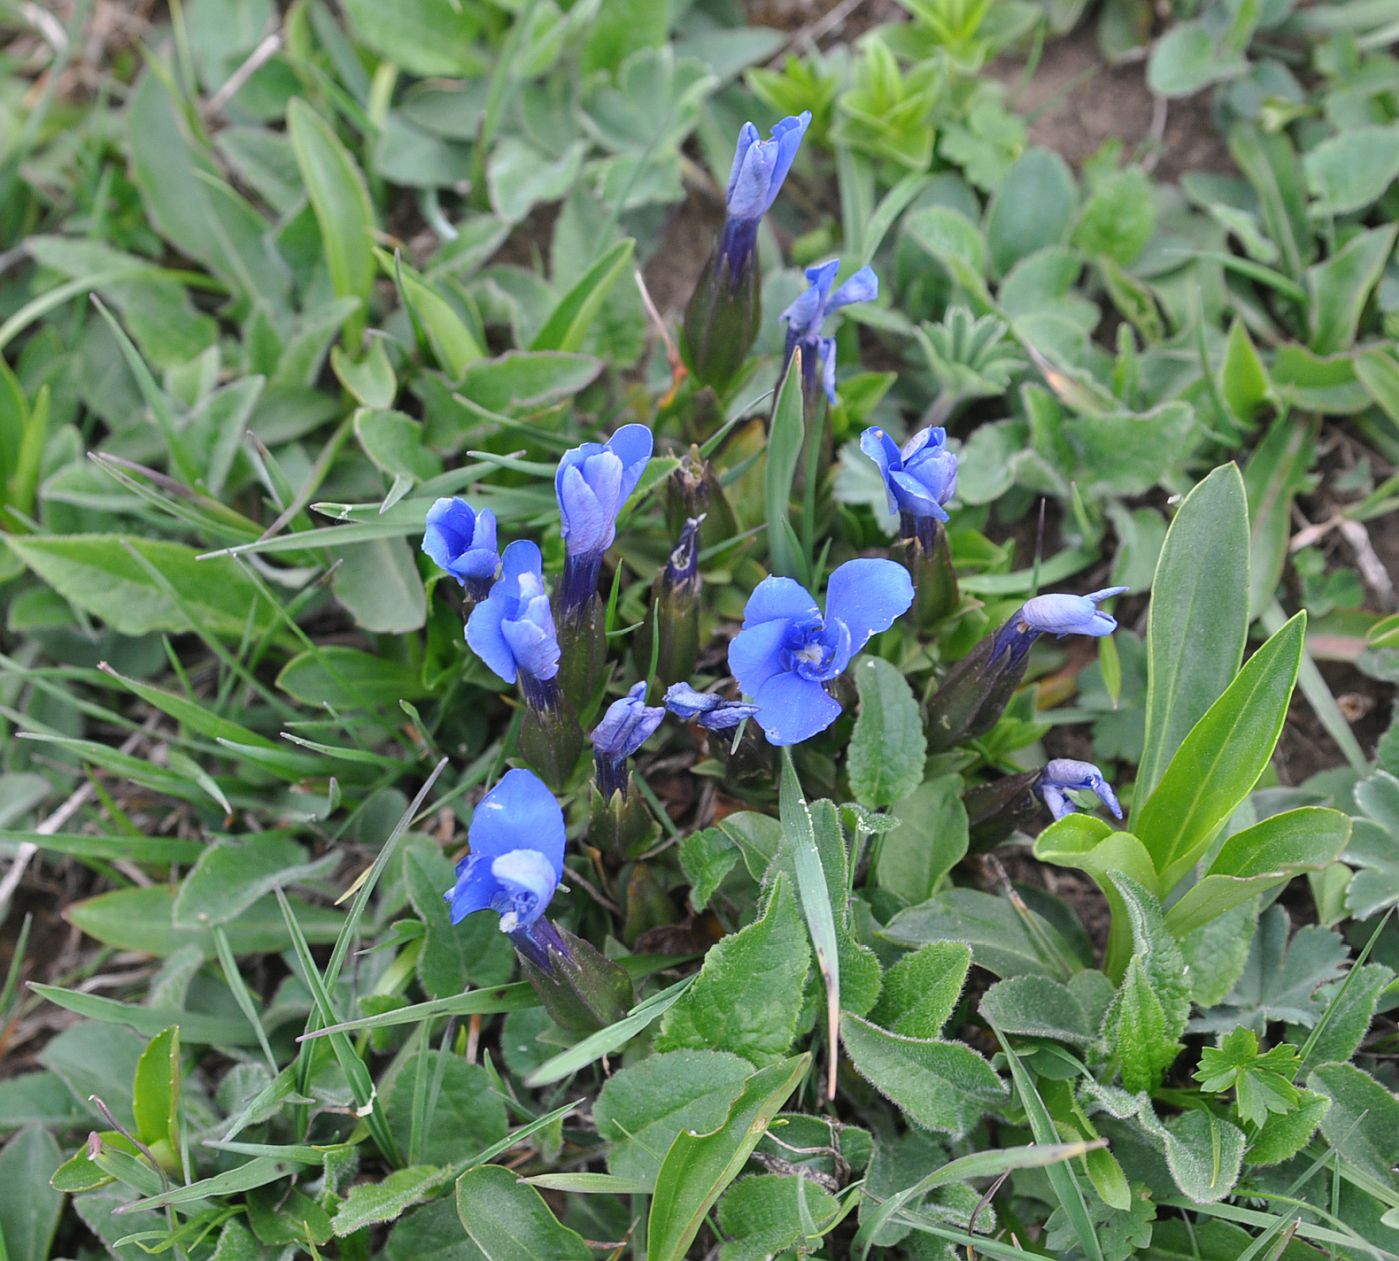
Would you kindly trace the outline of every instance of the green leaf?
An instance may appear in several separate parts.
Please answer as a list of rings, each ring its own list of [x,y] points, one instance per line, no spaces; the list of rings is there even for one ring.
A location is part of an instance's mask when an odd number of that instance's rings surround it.
[[[805,1054],[770,1065],[751,1075],[721,1126],[707,1133],[682,1132],[674,1141],[663,1161],[657,1178],[647,1228],[647,1261],[683,1261],[710,1208],[741,1169],[778,1110],[790,1096],[810,1065],[810,1056]]]
[[[1226,403],[1235,418],[1246,425],[1253,422],[1259,410],[1272,396],[1273,392],[1267,371],[1242,320],[1236,317],[1230,327],[1220,379],[1220,389]]]
[[[492,208],[502,220],[514,224],[524,219],[537,204],[560,201],[578,179],[587,145],[579,141],[568,147],[554,160],[515,137],[506,137],[492,151],[487,167],[487,180]]]
[[[897,667],[879,658],[868,655],[858,657],[851,670],[860,698],[860,709],[849,743],[847,767],[852,792],[859,804],[872,808],[892,806],[910,795],[921,784],[927,748],[919,707],[909,684]]]
[[[1249,66],[1246,58],[1222,44],[1217,36],[1201,21],[1187,21],[1174,24],[1153,46],[1148,64],[1147,82],[1153,94],[1169,98],[1191,96],[1213,83],[1245,74]]]
[[[389,1261],[481,1261],[482,1254],[466,1233],[459,1219],[452,1199],[444,1196],[406,1213],[395,1222],[383,1253]]]
[[[817,1244],[823,1231],[840,1214],[841,1202],[811,1179],[797,1175],[759,1174],[738,1180],[719,1203],[718,1214],[721,1230],[737,1242],[725,1244],[720,1253],[721,1261],[741,1261],[780,1255],[798,1243]]]
[[[1305,280],[1310,300],[1308,315],[1308,346],[1318,354],[1325,355],[1351,349],[1364,308],[1371,291],[1379,281],[1393,248],[1398,228],[1391,225],[1357,234],[1327,260],[1307,269]]]
[[[1370,125],[1348,127],[1309,150],[1302,161],[1308,186],[1315,199],[1308,212],[1317,219],[1353,213],[1378,200],[1399,174],[1399,136],[1391,126]]]
[[[354,414],[354,427],[356,436],[363,450],[373,464],[388,475],[424,481],[442,473],[442,461],[425,447],[422,423],[401,412],[363,408]]]
[[[1090,875],[1108,901],[1112,915],[1105,969],[1116,978],[1125,966],[1131,948],[1130,917],[1121,892],[1113,877],[1124,873],[1146,889],[1156,888],[1156,873],[1150,857],[1140,840],[1131,833],[1114,831],[1102,820],[1085,814],[1075,813],[1058,820],[1045,829],[1036,840],[1033,853],[1040,861],[1083,871]]]
[[[173,923],[174,891],[158,885],[114,890],[67,906],[63,916],[77,928],[102,943],[120,949],[167,957],[186,944],[195,944],[211,959],[215,953],[208,927],[180,928]],[[231,945],[237,954],[273,953],[286,949],[290,942],[275,902],[263,897],[225,927]],[[339,911],[291,899],[297,920],[310,942],[318,945],[334,941],[346,917]]]
[[[153,1038],[138,1061],[133,1086],[133,1109],[137,1135],[148,1147],[163,1142],[172,1156],[178,1151],[178,1112],[180,1089],[180,1028],[176,1025],[167,1028]]]
[[[1260,616],[1272,601],[1283,573],[1292,527],[1292,508],[1295,495],[1309,487],[1307,473],[1315,454],[1316,424],[1299,423],[1292,416],[1283,416],[1274,421],[1248,460],[1243,473],[1250,521],[1250,619]]]
[[[1189,985],[1184,978],[1184,962],[1178,946],[1165,928],[1160,906],[1148,891],[1129,877],[1115,871],[1111,875],[1131,924],[1133,951],[1117,994],[1104,1019],[1104,1035],[1127,1090],[1134,1093],[1154,1091],[1179,1052],[1190,1009]]]
[[[1268,1021],[1283,1020],[1308,1027],[1315,1026],[1325,1006],[1312,997],[1319,987],[1336,978],[1349,953],[1337,934],[1316,924],[1302,927],[1288,943],[1289,918],[1282,906],[1273,906],[1261,917],[1243,973],[1219,1006],[1197,1018],[1195,1026],[1206,1031],[1226,1031],[1242,1023],[1262,1033]]]
[[[430,1166],[416,1165],[393,1171],[379,1182],[358,1183],[350,1189],[333,1216],[331,1223],[336,1236],[343,1237],[373,1224],[395,1220],[408,1208],[426,1198],[447,1180],[447,1170]]]
[[[1306,1145],[1318,1128],[1331,1105],[1330,1098],[1309,1090],[1299,1090],[1296,1107],[1286,1112],[1269,1114],[1252,1138],[1244,1156],[1250,1164],[1263,1166],[1280,1164],[1292,1158]]]
[[[1027,907],[1022,914],[1008,899],[973,889],[953,888],[894,916],[879,935],[901,946],[916,947],[935,941],[961,941],[972,947],[974,963],[1002,977],[1030,974],[1062,978],[1069,969],[1059,960],[1073,960],[1073,952],[1059,931]]]
[[[507,1136],[506,1104],[498,1091],[496,1077],[480,1065],[469,1063],[458,1055],[432,1050],[417,1054],[401,1063],[387,1087],[385,1110],[389,1128],[400,1151],[410,1163],[450,1166],[465,1153],[486,1149]]]
[[[790,523],[793,480],[805,438],[802,383],[802,351],[799,347],[791,358],[779,389],[773,412],[766,452],[764,498],[770,570],[775,575],[802,579],[806,577],[795,534]]]
[[[1385,770],[1376,770],[1370,777],[1360,783],[1355,790],[1356,803],[1367,817],[1356,819],[1351,840],[1344,857],[1347,863],[1358,868],[1346,889],[1346,908],[1356,919],[1366,919],[1399,902],[1399,856],[1396,852],[1396,840],[1399,836],[1399,779]]]
[[[459,392],[465,398],[492,412],[508,414],[539,411],[572,398],[595,380],[604,365],[593,356],[556,351],[527,352],[513,350],[495,358],[478,360],[468,368]]]
[[[347,546],[341,552],[331,578],[332,589],[340,603],[350,612],[358,626],[367,631],[389,634],[404,634],[420,629],[426,621],[426,598],[414,551],[405,538],[386,538]]]
[[[551,313],[529,347],[532,352],[554,350],[578,353],[608,294],[632,259],[635,248],[635,240],[628,238],[617,243],[604,253],[561,300]]]
[[[1192,729],[1172,759],[1159,784],[1133,819],[1134,829],[1151,856],[1159,877],[1159,889],[1169,891],[1193,867],[1215,834],[1252,789],[1269,762],[1282,729],[1304,650],[1306,613],[1295,615],[1252,656],[1235,680]]]
[[[7,1261],[46,1261],[61,1215],[64,1195],[49,1186],[49,1174],[62,1158],[58,1145],[46,1130],[29,1126],[15,1134],[0,1152],[0,1252]]]
[[[1049,978],[1022,976],[997,982],[989,988],[981,999],[980,1008],[987,1020],[1007,1034],[1053,1039],[1084,1047],[1092,1046],[1097,1040],[1097,1035],[1080,1001],[1069,987]]]
[[[400,289],[405,305],[420,327],[439,365],[453,382],[462,380],[468,368],[486,354],[476,336],[463,320],[454,306],[423,277],[399,258],[380,250],[375,253],[384,274],[393,276]]]
[[[1137,777],[1137,800],[1147,800],[1185,736],[1233,680],[1240,663],[1248,626],[1249,538],[1245,489],[1236,465],[1218,467],[1188,495],[1171,524],[1156,567],[1148,624],[1148,684],[1145,746]]]
[[[25,536],[7,534],[3,540],[29,568],[75,606],[96,617],[121,634],[135,636],[158,632],[186,633],[196,630],[235,640],[251,629],[256,636],[268,633],[276,624],[276,614],[238,564],[229,557],[199,560],[194,550],[169,541],[111,534]],[[176,601],[141,564],[141,558],[160,573],[180,599]]]
[[[1334,1063],[1318,1066],[1307,1078],[1308,1088],[1330,1098],[1331,1106],[1321,1123],[1322,1132],[1344,1162],[1354,1166],[1386,1186],[1392,1186],[1393,1169],[1399,1162],[1399,1101],[1392,1092],[1369,1074],[1354,1065]]]
[[[986,233],[990,257],[998,275],[1006,275],[1015,264],[1045,247],[1061,244],[1067,236],[1077,199],[1073,174],[1062,158],[1052,151],[1036,146],[1027,150],[1013,164],[992,199],[988,213]]]
[[[362,309],[345,324],[345,343],[352,348],[358,345],[375,278],[373,235],[376,226],[372,206],[363,176],[353,158],[332,129],[307,103],[295,97],[287,107],[288,134],[319,227],[332,286],[337,297],[358,299]]]
[[[694,984],[664,1016],[656,1044],[658,1050],[705,1048],[732,1051],[759,1065],[780,1059],[793,1043],[810,956],[806,932],[786,876],[780,876],[774,881],[763,916],[712,947]]]
[[[1340,858],[1351,832],[1350,818],[1332,809],[1308,807],[1289,811],[1268,818],[1226,840],[1204,874],[1168,911],[1165,925],[1174,936],[1181,939],[1232,908],[1286,882],[1302,872],[1320,870]]]
[[[721,829],[714,827],[691,833],[680,841],[678,851],[681,867],[691,887],[689,895],[690,903],[696,911],[703,911],[724,879],[740,859],[740,852],[737,847]]]
[[[960,998],[972,959],[971,948],[962,942],[930,942],[898,960],[885,974],[879,1002],[871,1016],[873,1023],[902,1036],[929,1039],[940,1037]]]
[[[652,1055],[620,1070],[607,1080],[598,1096],[594,1114],[598,1134],[609,1142],[608,1169],[614,1174],[653,1188],[665,1154],[681,1133],[709,1132],[721,1126],[752,1072],[751,1063],[728,1052],[684,1050]]]
[[[447,0],[399,0],[389,9],[376,0],[345,0],[344,8],[359,39],[382,58],[396,63],[410,74],[426,77],[445,76],[456,78],[483,74],[490,67],[477,42],[481,29],[481,15],[473,9]]]
[[[1286,1114],[1295,1108],[1300,1098],[1298,1090],[1291,1083],[1302,1063],[1296,1047],[1287,1043],[1278,1044],[1260,1054],[1257,1035],[1251,1030],[1240,1027],[1227,1034],[1217,1047],[1202,1048],[1199,1068],[1193,1075],[1205,1092],[1219,1094],[1235,1089],[1239,1116],[1254,1127],[1261,1127],[1270,1114]]]
[[[961,799],[963,784],[961,775],[942,775],[923,783],[893,807],[892,817],[901,821],[895,829],[879,837],[874,862],[874,877],[876,885],[906,902],[915,904],[930,898],[948,872],[966,855],[970,843],[967,815]]]
[[[278,687],[305,704],[317,707],[328,706],[336,710],[396,706],[400,700],[417,700],[429,694],[419,674],[396,661],[348,647],[328,645],[306,650],[287,663],[277,678]]]
[[[1130,265],[1146,246],[1155,228],[1155,210],[1150,180],[1138,167],[1109,174],[1093,188],[1081,211],[1073,232],[1072,243],[1090,257],[1104,255],[1123,267]]]
[[[336,867],[340,858],[333,854],[311,861],[302,846],[276,833],[262,836],[254,834],[242,840],[223,839],[206,848],[176,894],[172,910],[172,925],[182,930],[232,922],[257,901],[279,887],[290,887]]]
[[[856,1070],[918,1125],[955,1135],[963,1134],[986,1112],[1006,1099],[1007,1089],[990,1065],[967,1045],[957,1042],[907,1037],[888,1031],[849,1012],[842,1014],[841,1040]]]

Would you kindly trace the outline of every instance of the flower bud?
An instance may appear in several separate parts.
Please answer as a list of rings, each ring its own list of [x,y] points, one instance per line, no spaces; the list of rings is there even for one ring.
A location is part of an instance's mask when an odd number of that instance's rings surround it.
[[[626,972],[583,940],[545,918],[540,918],[526,931],[511,935],[523,970],[551,1019],[563,1028],[580,1033],[594,1032],[619,1021],[636,1001],[632,984]]]
[[[698,539],[703,516],[686,521],[678,543],[653,584],[650,604],[643,627],[635,640],[635,656],[640,670],[648,671],[654,644],[656,652],[657,678],[664,680],[685,678],[693,671],[699,648],[699,596],[702,586],[698,565]]]

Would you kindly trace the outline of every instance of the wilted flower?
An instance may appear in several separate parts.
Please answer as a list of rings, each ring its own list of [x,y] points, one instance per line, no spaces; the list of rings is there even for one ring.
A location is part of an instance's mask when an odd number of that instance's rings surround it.
[[[1116,619],[1096,606],[1102,601],[1127,591],[1121,585],[1085,595],[1051,594],[1031,598],[993,635],[981,640],[970,653],[953,667],[929,705],[931,719],[928,742],[932,751],[942,751],[963,739],[977,737],[993,727],[1022,678],[1030,648],[1040,634],[1106,636],[1116,629]]]
[[[620,428],[606,443],[587,442],[565,453],[560,461],[555,480],[566,553],[566,561],[561,593],[561,605],[564,610],[576,610],[595,596],[601,559],[615,538],[616,520],[623,506],[636,487],[653,452],[653,436],[648,426],[630,423]]]
[[[439,567],[458,580],[473,599],[485,598],[499,567],[495,516],[489,508],[478,512],[465,500],[460,498],[438,498],[427,512],[422,549]]]
[[[664,698],[665,708],[684,721],[697,720],[700,726],[712,731],[731,729],[758,712],[758,705],[725,699],[713,694],[699,692],[683,681],[669,686]]]
[[[530,540],[516,540],[503,553],[501,575],[485,599],[473,609],[466,627],[466,641],[487,666],[507,683],[514,683],[518,678],[527,702],[534,708],[551,708],[556,690],[551,683],[559,669],[560,650],[549,601],[542,578],[542,558],[538,546]]]
[[[682,330],[688,367],[700,383],[721,390],[738,372],[752,345],[760,320],[760,299],[755,253],[759,224],[778,195],[798,151],[810,118],[809,111],[776,123],[769,140],[763,141],[751,121],[741,129],[726,192],[726,218],[722,233],[688,303]]]
[[[971,852],[984,852],[1002,843],[1018,830],[1029,830],[1047,806],[1056,821],[1076,811],[1077,807],[1066,795],[1066,790],[1092,791],[1119,820],[1123,814],[1115,795],[1096,766],[1089,763],[1068,759],[1054,759],[1038,770],[1024,771],[973,787],[962,798],[968,817]]]
[[[457,864],[455,885],[443,895],[450,905],[453,924],[475,911],[491,909],[500,916],[500,930],[512,935],[528,932],[545,911],[562,876],[566,828],[561,808],[544,783],[529,770],[510,769],[476,807],[469,830],[470,853]]]
[[[664,708],[647,706],[644,702],[647,685],[644,680],[634,685],[626,695],[611,704],[590,737],[594,748],[597,786],[605,801],[615,792],[625,792],[628,785],[628,759],[634,755],[659,726],[666,712]]]
[[[1087,762],[1070,759],[1055,759],[1045,765],[1034,787],[1056,820],[1077,811],[1077,807],[1066,795],[1066,789],[1091,792],[1120,820],[1123,816],[1122,809],[1112,789],[1097,766]]]
[[[830,288],[841,265],[837,259],[806,270],[809,287],[781,315],[787,326],[785,358],[788,362],[798,345],[802,350],[803,386],[808,399],[814,398],[819,364],[821,385],[830,403],[835,403],[835,339],[821,336],[822,326],[826,318],[837,309],[855,303],[874,300],[878,295],[879,285],[874,269],[864,266],[832,293]]]
[[[905,567],[889,560],[864,558],[841,564],[831,575],[824,618],[812,595],[795,580],[770,576],[762,581],[747,602],[743,627],[729,646],[729,664],[743,691],[758,704],[757,720],[773,745],[797,744],[828,727],[840,713],[841,705],[828,692],[825,685],[840,675],[872,635],[888,628],[912,604],[912,582]]]

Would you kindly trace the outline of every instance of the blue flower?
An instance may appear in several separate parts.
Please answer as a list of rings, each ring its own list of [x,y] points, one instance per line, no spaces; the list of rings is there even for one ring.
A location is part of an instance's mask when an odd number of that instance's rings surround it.
[[[528,702],[535,708],[547,707],[548,695],[555,689],[549,685],[559,670],[560,650],[549,601],[543,582],[541,553],[536,543],[520,539],[507,546],[502,558],[502,572],[486,598],[473,609],[466,627],[466,641],[487,666],[508,684],[519,678]]]
[[[889,511],[905,518],[929,518],[945,523],[950,519],[944,506],[956,492],[958,459],[946,446],[946,431],[941,427],[925,428],[912,436],[901,449],[881,427],[869,427],[863,433],[860,440],[861,450],[878,465],[884,478]]]
[[[888,628],[913,602],[913,586],[906,568],[889,560],[864,558],[843,563],[830,576],[825,617],[808,591],[792,579],[770,576],[761,582],[746,604],[743,628],[729,646],[729,664],[744,693],[752,697],[758,708],[757,719],[772,744],[796,744],[827,728],[840,713],[841,707],[824,686],[841,674],[872,635]]]
[[[758,712],[758,705],[725,699],[710,693],[702,693],[681,681],[670,686],[664,697],[665,707],[673,714],[685,721],[696,720],[707,730],[716,731],[732,728]]]
[[[780,191],[794,161],[811,118],[809,110],[800,115],[786,117],[773,126],[770,140],[760,140],[758,130],[752,122],[745,122],[740,131],[726,191],[726,213],[731,220],[758,221],[770,209]]]
[[[563,812],[545,785],[530,770],[516,769],[508,771],[476,808],[469,830],[470,853],[456,865],[456,884],[444,894],[454,924],[475,911],[489,909],[498,913],[502,932],[527,936],[548,905],[562,876],[565,835]]]
[[[605,800],[615,791],[625,791],[628,777],[627,760],[635,754],[659,726],[666,713],[664,706],[649,707],[644,702],[647,684],[643,681],[633,686],[627,695],[612,703],[589,738],[594,746],[597,786]]]
[[[495,514],[488,508],[478,512],[462,498],[438,498],[428,511],[422,549],[439,567],[455,578],[478,600],[486,595],[499,567]]]
[[[1068,594],[1048,594],[1035,597],[1026,602],[1012,621],[1024,632],[1049,633],[1056,635],[1081,634],[1097,637],[1107,636],[1116,629],[1117,623],[1113,616],[1097,608],[1098,603],[1129,590],[1124,585],[1097,591],[1084,596]]]
[[[819,363],[822,385],[831,404],[835,402],[835,339],[821,336],[824,320],[837,309],[855,303],[874,300],[879,293],[879,282],[871,267],[862,267],[833,293],[830,288],[841,265],[837,259],[806,270],[809,287],[781,315],[787,323],[785,359],[789,361],[795,348],[801,346],[804,383],[811,394],[814,390]]]
[[[1087,762],[1068,759],[1055,759],[1045,765],[1036,784],[1036,789],[1057,821],[1078,809],[1065,794],[1067,789],[1094,793],[1117,819],[1122,819],[1123,813],[1117,798],[1097,766]]]
[[[653,435],[648,426],[630,423],[620,428],[605,444],[589,442],[572,449],[561,458],[555,481],[566,552],[566,565],[561,595],[563,608],[577,608],[596,594],[597,575],[602,557],[614,540],[617,515],[636,487],[653,452]]]

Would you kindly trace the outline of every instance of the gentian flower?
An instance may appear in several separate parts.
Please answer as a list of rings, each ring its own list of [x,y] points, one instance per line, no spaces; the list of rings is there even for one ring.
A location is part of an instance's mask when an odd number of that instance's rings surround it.
[[[872,635],[888,628],[912,604],[913,588],[907,569],[890,560],[863,558],[847,562],[833,571],[828,585],[827,608],[824,617],[811,594],[793,579],[769,576],[760,583],[746,604],[744,626],[729,646],[729,666],[743,691],[754,699],[758,710],[756,717],[772,745],[796,744],[827,728],[842,710],[825,686],[839,676]]]
[[[664,697],[665,708],[684,721],[697,720],[699,725],[710,731],[729,730],[758,712],[758,705],[725,699],[711,693],[700,693],[685,682],[670,685]]]
[[[1035,787],[1056,821],[1078,810],[1076,806],[1066,795],[1066,790],[1092,791],[1119,821],[1124,815],[1115,794],[1096,765],[1072,759],[1054,759],[1044,766]]]
[[[740,131],[726,191],[726,219],[722,241],[722,252],[729,278],[738,277],[747,265],[756,242],[758,225],[777,198],[794,161],[811,118],[809,110],[800,115],[785,117],[773,127],[770,139],[762,141],[753,122],[745,122]]]
[[[837,309],[851,304],[876,299],[879,289],[878,279],[871,267],[864,266],[832,293],[830,288],[841,265],[837,259],[806,270],[809,287],[787,309],[781,317],[787,322],[785,360],[790,361],[793,351],[800,345],[802,352],[803,387],[809,401],[814,399],[819,365],[822,386],[830,403],[835,403],[835,341],[833,337],[822,337],[821,330],[825,319]]]
[[[721,390],[737,373],[752,346],[760,318],[759,284],[755,256],[759,225],[776,198],[793,163],[810,120],[809,111],[784,119],[773,127],[770,140],[763,141],[751,121],[741,128],[726,191],[726,216],[723,230],[688,303],[683,328],[684,347],[689,368],[699,382]]]
[[[458,580],[473,599],[480,599],[486,596],[498,570],[500,560],[497,550],[496,519],[490,508],[478,512],[462,498],[438,498],[428,511],[422,549],[439,567]]]
[[[457,864],[455,885],[444,893],[454,925],[475,911],[492,910],[517,951],[524,971],[553,1020],[578,1032],[590,1032],[617,1022],[635,1000],[628,975],[586,942],[552,923],[544,914],[564,873],[565,824],[561,807],[542,781],[528,770],[511,769],[478,805],[469,828],[470,853]]]
[[[455,885],[444,893],[454,925],[473,912],[490,908],[500,916],[500,930],[511,935],[528,934],[547,907],[562,876],[565,839],[563,811],[544,783],[529,770],[511,769],[477,806],[469,829],[470,853],[457,864]]]
[[[945,506],[956,492],[958,459],[946,446],[946,433],[943,427],[928,427],[913,435],[901,449],[881,427],[866,428],[860,439],[861,450],[878,466],[884,479],[889,512],[900,516],[902,533],[905,538],[923,537],[929,525],[935,532],[937,523],[946,523],[949,519]]]
[[[590,737],[594,749],[597,788],[605,801],[616,792],[625,793],[628,786],[628,759],[634,755],[659,726],[666,713],[664,706],[651,707],[643,703],[648,685],[643,681],[633,686],[627,695],[612,703]]]
[[[653,436],[648,426],[630,423],[620,428],[606,443],[587,442],[565,453],[560,461],[555,480],[566,552],[566,562],[561,594],[561,606],[566,612],[579,609],[595,596],[601,559],[614,540],[617,515],[638,484],[653,451]]]
[[[548,596],[543,583],[541,551],[533,541],[517,540],[507,547],[502,558],[502,572],[486,598],[473,609],[466,627],[466,641],[487,666],[508,684],[519,681],[527,703],[535,710],[551,710],[557,706],[557,686],[554,681],[559,669],[560,649]]]
[[[929,743],[931,751],[941,752],[963,739],[982,735],[994,726],[1024,674],[1030,647],[1041,634],[1105,636],[1117,628],[1116,619],[1096,606],[1101,602],[1128,590],[1120,585],[1085,595],[1049,594],[1030,598],[995,634],[980,641],[969,654],[953,667],[930,703]]]

